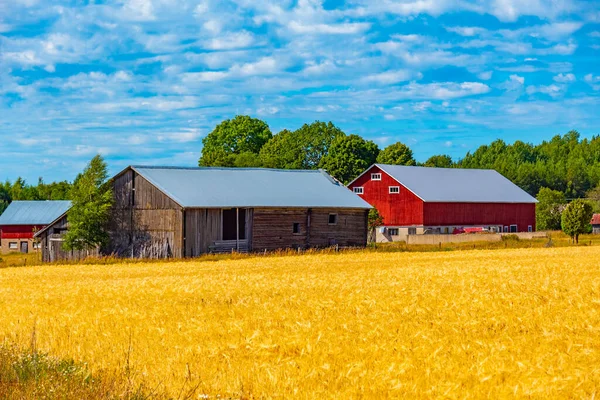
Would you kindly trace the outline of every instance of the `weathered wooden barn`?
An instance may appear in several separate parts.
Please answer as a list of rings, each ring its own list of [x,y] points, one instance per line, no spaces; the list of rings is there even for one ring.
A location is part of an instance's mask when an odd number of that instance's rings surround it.
[[[40,246],[38,241],[34,240],[34,234],[48,225],[72,206],[69,201],[13,201],[4,212],[0,216],[0,252],[5,253],[14,252],[29,253],[38,251]]]
[[[252,251],[273,250],[283,248],[305,248],[333,246],[365,246],[367,238],[367,216],[370,205],[350,192],[344,186],[322,171],[277,170],[254,168],[188,168],[166,167],[128,167],[113,179],[115,202],[110,228],[112,245],[105,252],[125,257],[192,257],[211,252]]]
[[[600,234],[600,214],[594,214],[592,219],[591,221],[592,229],[592,233],[595,234]]]
[[[351,190],[377,209],[382,217],[384,225],[378,231],[377,240],[382,241],[405,240],[407,234],[421,234],[425,233],[450,234],[468,227],[480,227],[493,232],[535,232],[535,199],[496,171],[490,170],[418,167],[374,164],[348,185]]]
[[[192,257],[207,253],[239,251],[244,252],[271,250],[283,248],[312,248],[334,246],[365,246],[367,239],[367,216],[371,206],[323,171],[278,170],[254,168],[207,168],[139,167],[133,166],[127,168],[113,178],[114,202],[109,226],[110,244],[102,253],[125,257],[145,258]],[[53,239],[57,244],[67,227],[66,214],[56,221],[39,235],[48,252],[44,256],[45,261],[74,257],[51,246]]]

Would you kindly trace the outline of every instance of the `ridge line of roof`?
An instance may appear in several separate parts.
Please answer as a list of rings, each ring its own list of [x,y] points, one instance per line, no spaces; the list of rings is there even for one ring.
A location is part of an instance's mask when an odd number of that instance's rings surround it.
[[[318,169],[313,170],[311,169],[282,169],[272,168],[250,167],[196,167],[174,166],[158,166],[136,165],[130,165],[131,168],[140,169],[159,169],[182,170],[196,170],[200,171],[207,170],[221,170],[244,171],[265,171],[288,172],[299,172],[314,173],[318,173],[322,170]]]
[[[375,166],[393,167],[412,168],[425,169],[446,170],[450,170],[454,171],[458,170],[471,171],[489,171],[494,172],[501,175],[497,170],[490,168],[459,168],[437,167],[415,166],[398,165],[392,164],[385,164],[377,163],[373,165]]]

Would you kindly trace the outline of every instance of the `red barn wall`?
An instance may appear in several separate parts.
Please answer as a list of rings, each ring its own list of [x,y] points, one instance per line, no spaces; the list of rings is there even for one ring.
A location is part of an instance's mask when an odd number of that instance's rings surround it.
[[[519,232],[526,232],[530,225],[535,231],[535,204],[491,203],[425,203],[424,208],[424,226],[435,226],[456,225],[460,226],[477,225],[497,225],[508,226],[516,224]]]
[[[1,234],[0,238],[5,239],[32,239],[35,231],[43,229],[45,227],[42,225],[40,226],[28,225],[10,226],[9,225],[0,227]]]
[[[423,225],[423,201],[375,165],[373,167],[349,186],[352,191],[354,187],[363,187],[365,193],[359,196],[378,210],[384,221],[384,226],[400,226]],[[371,181],[371,173],[382,173],[382,181]],[[400,194],[389,194],[389,186],[400,186]]]

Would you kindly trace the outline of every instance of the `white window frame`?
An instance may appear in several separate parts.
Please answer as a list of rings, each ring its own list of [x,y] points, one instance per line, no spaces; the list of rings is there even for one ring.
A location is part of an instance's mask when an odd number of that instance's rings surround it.
[[[354,187],[353,189],[353,193],[358,194],[364,194],[364,187]]]
[[[389,186],[389,194],[400,194],[400,187],[398,186]]]
[[[416,235],[417,233],[416,227],[409,227],[408,230],[408,234],[411,235]],[[410,233],[413,232],[415,233]]]
[[[399,236],[399,228],[388,228],[388,232],[389,236]]]
[[[371,180],[376,181],[381,181],[382,177],[382,174],[380,173],[372,173],[371,176]]]
[[[19,248],[19,243],[17,242],[9,242],[8,245],[8,249],[11,250],[18,250]]]
[[[511,224],[509,230],[510,233],[516,233],[518,232],[518,225],[516,224]],[[515,231],[514,232],[512,231],[512,227],[515,227]]]
[[[533,228],[532,225],[528,225],[528,232],[531,232],[529,233],[533,232]]]
[[[509,226],[504,226],[503,228],[503,232],[505,233],[509,233],[510,231]]]

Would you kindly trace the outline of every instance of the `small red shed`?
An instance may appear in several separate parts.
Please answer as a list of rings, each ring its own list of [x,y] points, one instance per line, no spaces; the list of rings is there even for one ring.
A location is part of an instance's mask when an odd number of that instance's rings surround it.
[[[4,212],[0,216],[0,254],[14,252],[28,253],[38,250],[38,245],[33,238],[35,232],[43,228],[65,213],[71,206],[71,201],[13,201]]]
[[[379,230],[378,239],[382,241],[404,240],[406,235],[428,233],[451,234],[458,229],[477,227],[484,231],[497,232],[535,232],[535,208],[537,200],[494,170],[420,167],[374,164],[348,185],[350,189],[377,209],[383,218],[384,224]]]

